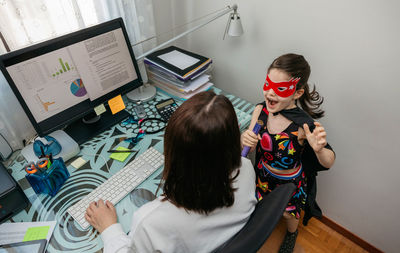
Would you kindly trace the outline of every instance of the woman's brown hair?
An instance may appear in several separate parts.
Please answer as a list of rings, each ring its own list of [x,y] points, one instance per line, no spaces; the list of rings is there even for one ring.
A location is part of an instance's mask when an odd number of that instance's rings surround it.
[[[315,84],[311,92],[309,88],[308,81],[311,71],[310,67],[308,63],[302,55],[292,54],[286,54],[281,56],[274,60],[268,69],[268,73],[272,69],[277,69],[281,70],[285,72],[290,76],[294,78],[300,77],[300,80],[297,86],[296,90],[304,89],[304,93],[298,100],[303,110],[307,112],[312,118],[317,119],[323,117],[324,111],[320,107],[324,99],[319,94],[316,90]]]
[[[182,104],[173,114],[169,120],[166,129],[164,139],[164,147],[165,163],[163,175],[164,183],[163,188],[165,199],[170,201],[177,206],[200,213],[208,213],[219,207],[228,207],[234,203],[234,190],[232,183],[238,173],[231,173],[241,165],[241,159],[240,132],[236,115],[231,102],[224,96],[207,91],[197,94]]]

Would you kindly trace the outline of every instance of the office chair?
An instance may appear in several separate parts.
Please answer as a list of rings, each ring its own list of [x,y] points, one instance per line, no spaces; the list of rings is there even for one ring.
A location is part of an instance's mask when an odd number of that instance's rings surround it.
[[[231,253],[236,252],[240,253],[245,252],[257,252],[262,246],[266,240],[270,235],[281,218],[290,199],[296,187],[294,184],[288,183],[277,187],[259,202],[257,204],[250,218],[244,227],[234,236],[214,252],[219,253]]]

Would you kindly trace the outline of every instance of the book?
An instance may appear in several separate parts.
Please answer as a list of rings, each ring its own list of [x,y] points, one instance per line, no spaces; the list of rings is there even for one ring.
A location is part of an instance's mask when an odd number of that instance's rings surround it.
[[[145,57],[144,63],[151,66],[155,66],[166,72],[173,75],[179,79],[179,80],[186,81],[191,78],[198,75],[198,73],[202,71],[208,67],[212,63],[211,59],[182,49],[174,46],[172,46],[156,51]]]
[[[194,91],[193,91],[186,93],[179,92],[166,86],[159,82],[155,81],[153,81],[149,79],[150,83],[156,87],[157,89],[158,90],[174,98],[176,98],[182,100],[186,100],[193,96],[194,95],[200,92],[208,90],[213,86],[213,83],[209,82],[201,86],[197,89]]]
[[[206,68],[200,71],[196,75],[185,81],[179,79],[175,76],[172,74],[167,72],[156,66],[152,65],[145,64],[146,72],[155,76],[156,76],[177,86],[183,88],[187,86],[198,77],[199,77],[204,74],[206,74],[210,75],[211,71],[212,71],[213,65],[209,64]]]
[[[192,81],[188,81],[188,84],[184,86],[178,86],[173,83],[172,84],[169,80],[162,77],[149,72],[148,75],[148,79],[154,82],[158,82],[170,88],[182,93],[188,93],[193,91],[197,89],[206,83],[210,81],[210,75],[208,75],[204,74]]]

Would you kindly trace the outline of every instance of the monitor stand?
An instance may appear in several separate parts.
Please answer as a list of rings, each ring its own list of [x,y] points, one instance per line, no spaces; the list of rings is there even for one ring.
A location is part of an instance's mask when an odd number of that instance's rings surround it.
[[[130,116],[130,115],[127,111],[123,110],[113,115],[110,110],[108,110],[101,114],[97,120],[93,119],[80,119],[67,126],[64,130],[66,133],[80,145],[115,125]]]
[[[130,101],[139,102],[137,101],[144,102],[145,102],[155,97],[156,93],[156,88],[148,83],[145,84],[137,88],[126,94],[126,96]]]

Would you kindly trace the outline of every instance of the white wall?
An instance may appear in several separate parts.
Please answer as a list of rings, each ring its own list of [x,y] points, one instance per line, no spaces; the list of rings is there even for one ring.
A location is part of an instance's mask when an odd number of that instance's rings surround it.
[[[255,103],[262,100],[262,86],[268,66],[274,58],[289,52],[303,54],[310,63],[312,70],[310,83],[315,83],[319,92],[325,97],[324,108],[327,116],[321,120],[327,130],[328,140],[335,149],[337,156],[336,164],[329,172],[321,173],[318,178],[318,201],[326,216],[340,224],[357,235],[385,252],[397,252],[400,247],[400,199],[399,195],[400,163],[400,106],[397,101],[400,94],[399,72],[400,68],[400,14],[400,2],[393,0],[339,0],[335,1],[321,0],[283,0],[279,1],[265,0],[237,0],[245,32],[243,37],[222,41],[222,35],[227,20],[226,16],[199,30],[177,44],[212,58],[215,66],[213,79],[216,86]],[[178,25],[234,3],[229,1],[196,0],[170,0],[171,11],[158,11],[156,23],[171,17],[173,25]],[[157,0],[155,4],[156,10],[161,1]]]

